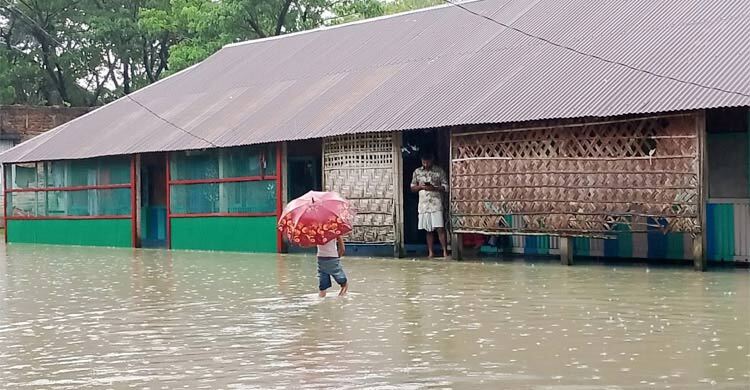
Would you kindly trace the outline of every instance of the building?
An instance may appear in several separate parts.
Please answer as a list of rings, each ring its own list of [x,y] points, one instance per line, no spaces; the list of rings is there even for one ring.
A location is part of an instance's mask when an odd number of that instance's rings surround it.
[[[88,107],[31,106],[17,105],[0,105],[0,153],[10,149],[21,142],[28,140],[46,131],[56,127],[92,110]],[[3,198],[4,194],[0,194],[0,202],[3,202]],[[0,183],[2,183],[2,177],[0,177]]]
[[[585,0],[489,1],[464,3],[469,11],[450,5],[367,21],[226,46],[205,61],[33,139],[1,155],[8,179],[6,214],[8,241],[92,245],[171,247],[177,249],[281,251],[284,245],[273,226],[285,201],[312,188],[335,190],[355,201],[360,211],[351,240],[361,252],[399,255],[421,241],[415,229],[415,198],[408,193],[409,176],[418,163],[414,150],[434,148],[440,163],[449,168],[451,187],[449,206],[455,252],[461,256],[461,234],[513,235],[503,248],[514,252],[577,255],[695,259],[697,268],[705,268],[705,260],[747,261],[750,256],[749,150],[750,58],[744,56],[747,8],[742,0],[720,0],[710,4],[673,0],[594,3]]]

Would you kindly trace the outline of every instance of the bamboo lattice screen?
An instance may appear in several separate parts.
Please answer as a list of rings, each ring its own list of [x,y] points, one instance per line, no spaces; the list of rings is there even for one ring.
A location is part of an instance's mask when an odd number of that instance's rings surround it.
[[[357,210],[353,232],[345,239],[349,242],[376,244],[394,244],[396,235],[394,215],[397,194],[394,189],[394,159],[393,134],[376,134],[351,135],[328,138],[324,143],[324,181],[326,191],[335,191],[352,201]]]
[[[452,135],[451,212],[454,229],[460,232],[540,234],[606,236],[618,231],[643,231],[656,228],[666,231],[698,233],[700,229],[700,152],[696,116],[684,114],[671,116],[584,123],[558,123],[543,127],[518,129],[499,127],[490,131],[456,132]],[[509,215],[523,220],[522,229],[512,227],[506,220]]]

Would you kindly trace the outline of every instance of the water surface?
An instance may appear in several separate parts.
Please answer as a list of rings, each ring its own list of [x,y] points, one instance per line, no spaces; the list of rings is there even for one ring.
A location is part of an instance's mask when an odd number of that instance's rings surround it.
[[[314,259],[289,256],[150,251],[14,245],[0,249],[0,388],[215,389],[329,388],[352,389],[488,388],[529,389],[750,389],[750,271],[740,269],[695,273],[687,267],[657,268],[642,266],[591,265],[564,267],[555,263],[511,262],[453,262],[380,259],[347,259],[343,263],[351,281],[351,294],[345,298],[317,298]]]

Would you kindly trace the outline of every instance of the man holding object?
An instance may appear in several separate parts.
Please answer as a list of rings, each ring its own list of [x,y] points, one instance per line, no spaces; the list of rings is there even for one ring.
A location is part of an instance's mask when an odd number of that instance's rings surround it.
[[[443,210],[443,193],[447,192],[448,188],[447,176],[443,170],[434,164],[434,157],[429,151],[422,154],[421,160],[422,166],[415,170],[411,183],[411,188],[412,192],[418,193],[419,198],[418,207],[418,229],[426,231],[428,254],[430,258],[434,257],[433,249],[434,241],[433,231],[437,231],[444,257],[448,257],[447,248],[447,240],[444,221]]]

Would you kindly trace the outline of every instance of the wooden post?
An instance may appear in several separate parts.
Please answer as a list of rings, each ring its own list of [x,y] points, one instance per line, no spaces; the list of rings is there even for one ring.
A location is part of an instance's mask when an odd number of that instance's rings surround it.
[[[705,251],[703,246],[704,236],[703,234],[699,234],[693,237],[693,248],[694,270],[701,272],[706,270],[706,260]]]
[[[325,158],[326,158],[326,139],[324,138],[321,143],[321,162],[320,166],[321,172],[321,191],[330,191],[327,185],[326,170]]]
[[[171,228],[171,173],[170,156],[170,152],[164,152],[165,170],[166,196],[166,249],[172,249]]]
[[[281,175],[282,191],[282,205],[285,207],[289,201],[288,180],[288,143],[284,141],[281,145],[281,172],[277,173]]]
[[[142,235],[143,235],[141,222],[143,219],[141,207],[142,200],[141,165],[141,154],[136,154],[134,158],[134,177],[132,178],[133,182],[133,189],[135,200],[133,203],[133,207],[135,207],[135,221],[134,219],[135,226],[134,247],[142,247]]]
[[[219,193],[219,211],[220,213],[224,212],[229,213],[228,202],[228,192],[225,184],[218,184]],[[226,154],[224,149],[214,149],[215,152],[218,153],[218,178],[221,179],[225,177],[224,169],[225,163]],[[265,175],[265,169],[261,169],[261,176]],[[262,152],[264,157],[267,153]]]
[[[747,144],[748,162],[747,160],[748,175],[747,180],[748,178],[748,190],[750,194],[750,109],[748,109],[747,112],[747,134],[748,140]]]
[[[707,211],[708,191],[708,165],[707,146],[706,139],[707,135],[706,128],[706,112],[703,110],[696,114],[696,129],[698,137],[698,148],[697,152],[698,156],[699,172],[699,216],[700,232],[695,235],[693,245],[693,251],[694,269],[697,271],[705,271],[707,267],[707,257],[706,253],[707,245],[707,237],[706,230],[707,220],[706,215]]]
[[[573,261],[572,257],[573,247],[572,242],[570,237],[559,237],[560,254],[561,264],[571,266],[569,265],[573,265]]]
[[[7,211],[8,199],[8,189],[7,176],[8,168],[13,166],[8,164],[0,164],[0,169],[2,172],[3,196],[3,213],[4,239],[5,243],[8,243],[8,215]]]
[[[275,174],[276,178],[276,221],[278,222],[284,209],[283,193],[286,189],[283,185],[283,179],[282,175],[283,167],[283,160],[285,160],[283,153],[283,143],[278,143],[273,146],[276,150],[275,157],[276,155],[276,161],[270,162],[276,164]],[[284,242],[282,234],[280,230],[276,229],[277,243],[277,253],[283,253],[285,249],[284,246]]]
[[[403,140],[401,131],[393,133],[393,160],[394,200],[394,220],[395,228],[394,257],[399,258],[404,257],[404,230],[403,209],[404,205],[403,171],[403,161],[401,149]]]
[[[449,182],[448,187],[448,204],[447,217],[448,223],[445,223],[451,231],[456,228],[452,224],[453,196],[452,186],[453,176],[453,135],[455,128],[451,127],[448,131],[448,152],[447,173]],[[458,261],[463,260],[463,242],[461,234],[446,231],[446,235],[449,235],[450,239],[451,256],[453,260],[457,260]]]
[[[281,143],[278,149],[278,166],[276,174],[277,176],[277,185],[279,185],[277,196],[280,196],[280,206],[277,206],[277,222],[280,217],[283,210],[289,202],[288,177],[288,144],[286,141]],[[281,233],[281,231],[277,232],[277,236],[280,240],[277,244],[277,251],[280,253],[289,253],[288,243]]]
[[[464,251],[463,244],[462,234],[458,233],[453,233],[451,236],[451,250],[452,248],[451,255],[453,260],[463,260]]]

